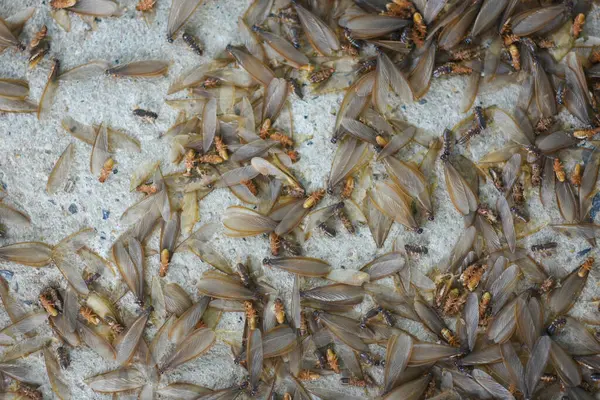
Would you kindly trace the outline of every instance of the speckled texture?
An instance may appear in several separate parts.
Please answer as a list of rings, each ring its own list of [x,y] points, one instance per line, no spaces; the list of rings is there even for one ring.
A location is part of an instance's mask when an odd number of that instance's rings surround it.
[[[245,0],[206,0],[187,24],[188,29],[200,38],[206,50],[202,58],[189,51],[181,40],[169,45],[164,37],[170,1],[157,0],[157,19],[149,27],[134,10],[135,0],[121,1],[128,10],[122,17],[98,20],[95,32],[73,14],[71,32],[65,32],[50,18],[48,5],[35,0],[0,0],[0,15],[6,18],[27,5],[39,8],[20,37],[29,39],[42,24],[47,24],[52,47],[51,54],[60,59],[65,69],[96,59],[105,59],[115,64],[146,59],[160,59],[173,61],[168,76],[160,79],[132,80],[103,77],[88,81],[61,83],[50,117],[40,123],[34,115],[0,114],[0,182],[8,193],[7,203],[16,205],[31,216],[32,226],[26,229],[12,229],[8,238],[0,240],[0,245],[32,240],[54,244],[67,235],[89,225],[98,232],[90,247],[106,257],[111,244],[127,228],[119,223],[120,214],[142,196],[129,191],[129,174],[143,161],[162,160],[163,171],[169,172],[175,169],[168,161],[169,140],[158,137],[175,122],[177,111],[164,104],[168,85],[184,71],[207,61],[231,42],[236,43],[237,19],[249,3]],[[437,164],[433,198],[437,219],[425,224],[423,236],[409,233],[397,225],[393,227],[383,249],[377,249],[366,226],[361,226],[354,237],[342,231],[333,240],[317,233],[303,245],[305,255],[322,258],[337,268],[358,269],[378,255],[390,250],[395,238],[400,234],[406,243],[423,244],[429,246],[429,254],[412,264],[424,273],[430,271],[449,252],[463,228],[462,220],[451,204],[444,184],[442,165]],[[335,147],[329,140],[342,93],[292,100],[295,129],[298,135],[313,136],[297,147],[302,159],[293,169],[310,191],[325,185]],[[88,172],[91,147],[73,138],[61,128],[60,120],[67,115],[87,124],[104,122],[129,134],[141,142],[142,152],[138,154],[118,151],[116,171],[103,186]],[[435,80],[423,101],[402,107],[396,115],[420,128],[419,137],[433,137],[465,117],[459,113],[459,100],[466,83],[460,78]],[[160,385],[183,380],[215,389],[231,386],[243,379],[244,369],[233,365],[229,346],[219,341],[206,355],[164,376]],[[39,308],[36,301],[40,288],[50,284],[67,285],[55,267],[40,269],[0,262],[0,268],[15,272],[9,283],[16,297],[32,310]],[[66,373],[74,399],[110,398],[91,391],[83,382],[85,378],[114,369],[118,365],[106,362],[89,349],[79,348],[71,352],[72,366]],[[590,246],[583,240],[566,240],[545,228],[519,242],[524,247],[553,239],[559,242],[559,254],[543,261],[551,273],[561,277],[583,260],[577,253]],[[8,51],[0,55],[0,77],[29,80],[32,100],[39,99],[51,65],[47,58],[35,70],[27,70],[26,55]],[[212,244],[233,262],[248,259],[254,269],[260,268],[260,260],[269,253],[266,238],[231,239],[219,235]],[[50,196],[44,191],[48,175],[61,153],[70,142],[75,142],[76,154],[72,178],[75,184],[72,192]],[[202,272],[211,268],[190,254],[175,256],[167,280],[178,283],[197,299],[195,285]],[[219,221],[225,208],[240,202],[226,190],[217,190],[200,203],[201,223]],[[495,105],[510,110],[514,105],[518,90],[517,84],[482,88],[478,101],[486,106]],[[475,138],[469,148],[459,150],[476,161],[488,150],[500,148],[506,140],[501,131],[493,125],[482,137]],[[560,219],[556,206],[546,210],[541,207],[536,190],[527,190],[528,210],[536,224],[546,224]],[[243,327],[242,314],[229,314],[223,318],[217,330],[221,338],[239,338]],[[283,271],[265,268],[264,277],[278,288],[288,301],[293,278]],[[30,364],[39,374],[45,396],[52,398],[41,355],[35,354],[20,362]],[[137,106],[158,112],[159,117],[154,125],[142,122],[131,113]],[[400,321],[399,325],[424,339],[436,340],[417,324]],[[597,273],[592,272],[583,299],[591,300],[597,287]],[[400,153],[403,159],[423,156],[425,148],[415,145]],[[129,311],[128,322],[134,318],[132,295],[127,295],[118,304]],[[494,205],[496,193],[489,184],[482,191],[482,200]],[[158,269],[158,257],[150,257],[146,265],[148,277],[154,276]],[[331,376],[314,383],[319,386],[339,387],[338,377]],[[118,286],[115,278],[105,275],[101,280],[107,289]],[[597,29],[597,16],[589,16],[586,29]],[[9,324],[8,316],[0,310],[0,326]],[[563,111],[561,115],[568,126],[575,122]],[[360,389],[343,388],[350,393],[361,395]],[[155,237],[150,243],[151,248],[158,247]],[[355,316],[371,305],[365,303]],[[323,204],[332,203],[336,199],[327,198]],[[156,329],[148,329],[149,339]],[[374,370],[373,375],[380,380],[381,375]]]

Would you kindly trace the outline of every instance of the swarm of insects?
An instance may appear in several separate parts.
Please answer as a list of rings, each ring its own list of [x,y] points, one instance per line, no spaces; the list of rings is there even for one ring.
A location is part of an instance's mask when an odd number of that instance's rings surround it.
[[[595,277],[595,245],[600,229],[594,222],[600,157],[593,148],[600,124],[595,92],[600,86],[600,53],[581,37],[586,21],[593,23],[585,1],[407,1],[295,2],[253,1],[237,22],[240,46],[228,45],[210,61],[192,33],[198,0],[175,0],[165,18],[167,41],[174,42],[178,34],[199,58],[193,69],[178,77],[167,77],[168,60],[134,60],[125,64],[97,60],[65,70],[54,60],[37,103],[28,100],[29,82],[0,77],[0,113],[16,113],[15,121],[61,112],[66,107],[52,107],[57,93],[83,80],[103,77],[101,84],[114,85],[116,79],[170,79],[166,103],[179,112],[175,123],[157,139],[168,147],[168,162],[143,162],[131,172],[127,161],[117,170],[116,155],[125,150],[142,151],[138,139],[104,123],[86,125],[66,115],[60,122],[69,135],[92,147],[88,166],[95,180],[107,183],[102,192],[113,197],[129,172],[129,191],[139,200],[125,209],[113,231],[97,226],[106,247],[94,242],[96,231],[87,227],[55,243],[12,240],[13,229],[30,227],[30,219],[0,191],[0,238],[9,237],[0,249],[0,297],[9,320],[0,338],[4,351],[0,374],[18,383],[3,384],[3,393],[12,398],[42,399],[41,389],[60,399],[72,398],[69,349],[75,363],[92,352],[119,368],[109,371],[94,362],[88,368],[99,369],[84,379],[86,395],[130,393],[141,398],[348,398],[417,399],[425,398],[584,399],[596,397],[600,372],[598,336],[589,328],[600,323],[595,313],[572,313],[571,308],[587,306]],[[229,345],[233,361],[229,387],[173,381],[193,359],[205,362],[214,343],[217,352]],[[453,127],[422,127],[411,108],[428,106],[442,98],[425,97],[438,78],[441,84],[461,88],[450,108],[467,115]],[[52,17],[68,31],[70,13],[101,19],[108,26],[122,11],[114,1],[50,1]],[[40,282],[51,267],[60,271],[62,287],[31,294],[19,289],[12,263],[35,267]],[[20,36],[30,11],[0,18],[0,49],[10,62],[19,62]],[[59,194],[74,177],[75,146],[71,143],[61,152],[48,177],[45,196]],[[519,93],[509,110],[475,105],[480,88],[514,88]],[[325,92],[341,94],[328,124],[312,125],[312,113],[300,113]],[[28,44],[33,66],[50,50],[45,25]],[[43,357],[49,384],[30,386],[29,356]],[[163,9],[153,0],[140,0],[135,8],[147,18]],[[205,212],[218,218],[200,223],[200,204],[211,199],[221,208]],[[156,112],[135,108],[133,115],[154,122]],[[231,263],[231,254],[245,251],[252,246],[244,263]],[[223,250],[223,236],[246,244]],[[8,167],[25,163],[29,160],[9,155]],[[237,313],[225,330],[221,318],[226,313]],[[562,236],[543,243],[537,232]],[[547,260],[564,267],[564,274],[546,266]],[[28,163],[33,176],[39,175],[40,163]],[[321,172],[321,160],[330,158],[331,169]],[[110,211],[102,209],[102,220],[111,223]],[[562,110],[578,121],[566,123]],[[500,99],[488,90],[485,101]],[[397,241],[387,240],[390,232],[398,232]],[[103,256],[90,249],[107,248]]]

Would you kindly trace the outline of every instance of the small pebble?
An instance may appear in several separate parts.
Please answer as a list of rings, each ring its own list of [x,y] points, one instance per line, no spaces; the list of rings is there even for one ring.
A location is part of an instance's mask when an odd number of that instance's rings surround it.
[[[15,273],[9,270],[0,270],[0,275],[6,279],[7,280],[11,280]]]
[[[103,208],[102,213],[103,219],[106,220],[108,219],[110,215],[110,211],[108,210],[104,210]]]
[[[428,101],[424,99],[420,99],[422,100],[419,100],[419,104],[422,105],[426,104],[427,102]]]
[[[76,214],[78,211],[78,206],[77,208],[76,204],[73,203],[69,206],[68,211],[72,214]]]

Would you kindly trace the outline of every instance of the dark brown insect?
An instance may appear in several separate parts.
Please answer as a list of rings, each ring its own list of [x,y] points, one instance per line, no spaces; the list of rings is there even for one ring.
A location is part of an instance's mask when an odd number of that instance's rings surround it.
[[[257,310],[256,310],[252,301],[247,300],[245,301],[244,302],[244,306],[248,322],[248,326],[250,330],[254,330],[257,328],[258,322],[258,315]]]
[[[488,170],[489,173],[493,183],[497,190],[498,190],[502,193],[504,191],[504,187],[502,179],[502,172],[497,169],[498,168],[490,167]]]
[[[186,32],[184,32],[182,36],[182,37],[185,42],[196,55],[202,56],[203,54],[203,49],[201,45],[198,42],[197,38],[190,34]]]
[[[300,313],[301,317],[300,325],[299,329],[301,337],[302,336],[306,336],[308,333],[308,323],[307,318],[304,312],[302,312]]]
[[[100,319],[96,313],[90,308],[83,305],[80,309],[80,315],[89,323],[94,325],[98,325],[100,323]]]
[[[535,129],[535,133],[538,135],[546,132],[551,128],[554,123],[554,117],[550,116],[550,117],[541,118],[536,124]]]
[[[557,243],[555,242],[548,242],[546,243],[534,245],[531,246],[531,251],[536,252],[545,252],[549,250],[555,249],[557,247]]]
[[[547,331],[548,335],[552,336],[559,332],[559,331],[563,329],[567,322],[566,318],[562,317],[559,317],[552,321],[548,327],[546,329],[546,333]]]
[[[318,204],[325,195],[327,190],[323,189],[319,189],[309,195],[307,199],[305,201],[303,205],[304,208],[307,209],[312,208]]]
[[[302,87],[298,80],[293,78],[288,78],[288,82],[292,91],[298,98],[303,99],[304,99],[304,96],[302,91]]]
[[[252,282],[247,268],[244,264],[240,263],[237,263],[235,269],[239,276],[241,281],[244,286],[248,287],[252,286]]]
[[[300,156],[298,152],[293,150],[288,150],[286,153],[290,159],[292,163],[295,163],[299,161],[300,160]]]
[[[280,298],[276,298],[274,304],[274,311],[278,323],[281,324],[285,323],[286,317],[285,310],[283,302]]]
[[[387,3],[386,6],[387,11],[386,15],[394,16],[406,19],[410,18],[416,11],[416,10],[412,2],[408,0],[392,0],[392,2]]]
[[[322,223],[318,225],[318,229],[320,230],[328,236],[331,237],[335,237],[337,233],[336,231],[325,222]]]
[[[467,66],[457,63],[451,62],[443,65],[437,68],[433,72],[433,76],[437,78],[445,76],[467,75],[473,73],[473,69]]]
[[[292,256],[298,256],[302,254],[301,248],[298,244],[289,239],[280,238],[281,244],[281,246],[285,252]]]
[[[359,62],[359,65],[357,69],[357,73],[360,75],[373,71],[376,67],[377,63],[377,58],[375,57],[371,57]]]
[[[517,180],[514,184],[512,190],[512,198],[514,203],[519,205],[524,203],[525,200],[524,195],[524,189],[523,185],[520,180]]]
[[[281,246],[281,240],[279,236],[273,232],[272,231],[269,235],[269,241],[271,253],[274,256],[278,256],[280,252]]]
[[[482,133],[482,129],[479,125],[474,125],[462,136],[458,139],[456,141],[457,144],[464,144],[470,141],[473,137],[478,135]]]
[[[469,266],[464,270],[460,277],[460,280],[465,288],[472,292],[477,288],[485,271],[485,267],[482,265],[476,263]]]
[[[340,372],[339,364],[337,355],[335,353],[331,348],[327,348],[327,363],[330,369],[334,371],[337,374],[341,373]]]
[[[418,257],[422,255],[427,255],[428,253],[428,249],[426,246],[418,245],[406,244],[404,247],[408,255]]]
[[[444,304],[443,309],[444,314],[450,316],[456,315],[460,313],[466,301],[467,293],[461,294],[459,288],[452,288],[446,297]]]
[[[214,154],[206,154],[198,157],[197,160],[198,163],[202,163],[214,165],[223,163],[225,161],[220,155]]]
[[[421,14],[416,11],[413,15],[413,25],[411,33],[411,39],[418,49],[423,46],[427,32],[427,27],[425,23]]]
[[[87,286],[89,286],[91,285],[100,278],[101,275],[99,273],[95,272],[86,272],[84,276],[84,280]]]
[[[347,48],[343,50],[345,50],[351,53],[349,54],[353,56],[358,56],[358,52],[363,46],[363,42],[359,40],[354,39],[351,34],[350,29],[349,31],[346,27],[344,30],[344,38],[347,43]]]
[[[314,72],[309,75],[308,79],[311,83],[315,84],[323,82],[331,77],[335,71],[335,69],[333,68],[324,68]]]
[[[291,197],[298,198],[303,198],[305,195],[305,190],[302,188],[298,186],[287,186],[285,187],[284,188],[284,194],[285,194]]]
[[[556,43],[553,40],[545,38],[541,38],[536,41],[537,46],[542,49],[551,49],[556,47]]]
[[[535,186],[540,186],[542,177],[542,161],[541,159],[537,159],[536,161],[531,164],[531,182],[532,186],[537,187]]]
[[[50,287],[43,290],[39,296],[40,303],[44,308],[49,315],[53,316],[57,316],[62,310],[62,300],[57,290]]]
[[[443,161],[448,161],[451,153],[452,147],[452,132],[448,129],[446,128],[443,133],[443,145],[442,154],[439,158]]]
[[[272,133],[269,135],[269,139],[279,142],[282,146],[287,147],[293,147],[294,144],[293,139],[281,132],[277,131],[277,132]]]
[[[553,169],[557,178],[559,182],[564,182],[566,179],[566,173],[564,169],[563,165],[559,158],[555,158],[553,164]]]
[[[351,220],[345,211],[345,207],[339,207],[336,212],[336,215],[342,223],[343,227],[351,234],[355,234],[356,230]]]
[[[158,117],[158,114],[152,111],[137,108],[133,110],[133,114],[136,116],[141,118],[147,121],[151,121],[151,122],[155,121]]]
[[[577,39],[581,33],[586,20],[585,14],[581,13],[579,13],[574,19],[574,20],[571,33],[572,33],[572,38]]]
[[[475,122],[479,128],[484,129],[486,129],[487,125],[487,124],[484,112],[482,107],[480,106],[475,106],[474,109],[474,116]]]
[[[43,397],[42,393],[31,386],[27,384],[23,383],[19,383],[18,385],[17,394],[23,396],[28,399],[33,400],[41,400],[44,398]]]
[[[136,6],[136,10],[139,11],[150,11],[154,6],[156,2],[156,0],[139,0],[139,1]]]
[[[67,369],[70,365],[70,357],[68,349],[66,346],[62,345],[57,348],[57,355],[60,365],[62,369]]]
[[[359,325],[362,329],[365,329],[367,325],[368,321],[374,318],[380,314],[383,310],[382,306],[378,306],[373,308],[372,308],[367,311],[364,316],[362,316],[360,320]]]

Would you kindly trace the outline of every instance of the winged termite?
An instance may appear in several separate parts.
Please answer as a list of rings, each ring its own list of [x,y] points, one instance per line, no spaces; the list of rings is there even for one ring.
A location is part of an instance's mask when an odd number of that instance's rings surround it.
[[[321,55],[330,56],[336,51],[340,49],[340,43],[337,37],[328,25],[319,17],[306,9],[299,4],[294,4],[294,8],[298,16],[299,21],[306,35],[309,42],[316,51]]]
[[[39,102],[37,113],[38,120],[43,118],[47,114],[49,113],[53,103],[55,95],[56,90],[58,87],[58,80],[60,65],[59,61],[55,59],[49,74],[47,82]]]
[[[46,191],[51,194],[56,193],[59,189],[63,188],[68,177],[71,167],[73,161],[74,153],[74,146],[71,142],[67,147],[60,156],[52,170],[48,178],[48,181],[46,187]]]
[[[377,59],[376,76],[375,82],[373,88],[373,101],[374,105],[381,114],[386,114],[390,87],[399,97],[402,102],[411,102],[413,99],[413,93],[408,81],[402,73],[385,53],[380,52]]]

